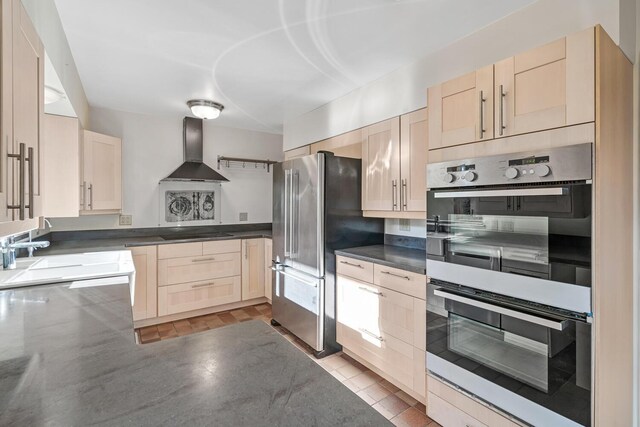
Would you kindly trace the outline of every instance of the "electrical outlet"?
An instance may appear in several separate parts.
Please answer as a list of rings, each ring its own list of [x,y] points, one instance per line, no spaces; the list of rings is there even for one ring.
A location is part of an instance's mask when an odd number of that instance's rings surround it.
[[[131,226],[132,224],[132,215],[120,215],[119,218],[119,225],[122,226]]]
[[[239,221],[248,221],[248,213],[246,212],[240,212],[239,215]]]
[[[399,230],[402,231],[409,231],[411,230],[410,221],[409,219],[399,219]]]

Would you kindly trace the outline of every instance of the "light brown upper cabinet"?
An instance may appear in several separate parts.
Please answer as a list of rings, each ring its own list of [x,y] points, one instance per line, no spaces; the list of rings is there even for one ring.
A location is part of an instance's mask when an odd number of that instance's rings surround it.
[[[0,235],[14,234],[36,228],[42,211],[42,197],[43,193],[41,172],[43,161],[42,149],[43,145],[44,87],[44,50],[43,45],[20,0],[0,0],[1,14],[1,80],[0,95],[1,99],[0,134]]]
[[[332,152],[337,156],[353,158],[361,158],[362,154],[362,129],[359,129],[352,131],[311,144],[310,149],[311,154],[314,154],[320,151],[328,151]]]
[[[392,218],[424,218],[426,207],[425,196],[426,192],[425,177],[426,160],[428,144],[428,125],[427,108],[417,111],[363,128],[362,159],[362,178],[363,182],[362,207],[365,216]]]
[[[121,139],[85,130],[83,134],[82,143],[81,194],[81,214],[87,214],[120,211],[122,206],[121,150]]]
[[[492,139],[494,135],[493,128],[493,94],[494,88],[493,65],[491,65],[432,87],[428,89],[429,125],[429,148],[433,149]]]
[[[79,188],[80,152],[80,130],[79,120],[76,118],[45,114],[43,138],[44,142],[43,152],[47,162],[43,164],[42,174],[44,190],[43,201],[43,216],[48,217],[76,217],[80,214],[78,207],[80,203],[79,193],[72,190]]]
[[[400,211],[401,206],[400,201],[400,121],[399,116],[391,119],[368,126],[362,129],[362,207],[363,211]]]
[[[294,149],[288,150],[284,152],[284,160],[288,160],[297,158],[305,156],[310,154],[310,147],[311,146],[308,145],[300,147]]]
[[[495,134],[496,138],[595,121],[595,42],[594,27],[585,30],[504,60],[495,64]]]
[[[428,139],[428,119],[427,108],[400,116],[400,143],[401,165],[401,210],[411,212],[426,212],[426,172]]]

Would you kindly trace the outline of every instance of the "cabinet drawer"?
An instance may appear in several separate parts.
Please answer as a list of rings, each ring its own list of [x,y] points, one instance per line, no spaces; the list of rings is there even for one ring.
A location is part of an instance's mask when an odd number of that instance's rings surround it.
[[[337,340],[342,346],[388,375],[394,379],[398,386],[402,386],[407,389],[414,390],[415,362],[416,353],[422,353],[422,361],[424,361],[424,352],[415,352],[414,347],[384,332],[377,334],[356,330],[339,322],[337,322]],[[421,362],[421,373],[424,378],[424,362]]]
[[[191,257],[198,256],[202,255],[202,242],[193,242],[191,243],[184,243],[161,245],[158,246],[158,259],[178,258],[183,257]]]
[[[351,277],[369,283],[373,282],[373,263],[336,255],[336,269],[338,274]]]
[[[441,425],[449,427],[486,427],[486,425],[462,411],[436,395],[428,391],[427,400],[427,412],[428,416]]]
[[[202,255],[220,254],[222,253],[241,252],[241,240],[224,240],[220,241],[210,241],[202,242]]]
[[[363,330],[378,335],[381,331],[414,346],[415,328],[414,298],[404,294],[369,284],[364,283],[348,277],[339,275],[337,279],[337,318],[339,322],[356,330]]]
[[[374,277],[373,282],[374,284],[422,299],[426,299],[426,276],[390,267],[374,264]]]
[[[158,315],[163,316],[241,301],[241,281],[239,276],[233,276],[212,280],[187,283],[162,287],[158,289]]]
[[[158,286],[165,286],[178,284],[232,276],[239,276],[241,273],[241,262],[239,253],[224,254],[195,257],[167,259],[158,261]]]

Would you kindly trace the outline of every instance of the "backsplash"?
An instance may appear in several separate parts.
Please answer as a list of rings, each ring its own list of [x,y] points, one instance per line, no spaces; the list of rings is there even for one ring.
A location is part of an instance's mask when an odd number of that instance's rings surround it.
[[[384,239],[384,244],[387,245],[397,246],[421,250],[426,250],[426,238],[422,237],[405,236],[389,234],[385,234]]]
[[[406,236],[422,238],[426,238],[426,221],[422,219],[418,220],[409,220],[389,219],[385,219],[385,234],[401,236]]]

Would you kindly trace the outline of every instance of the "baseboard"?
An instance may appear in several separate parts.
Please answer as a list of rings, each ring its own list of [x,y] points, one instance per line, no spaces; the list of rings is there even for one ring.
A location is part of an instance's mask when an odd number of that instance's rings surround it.
[[[260,297],[254,299],[236,302],[207,308],[153,318],[134,321],[134,328],[138,328],[160,324],[210,314],[231,310],[264,303],[271,303],[266,297]]]

